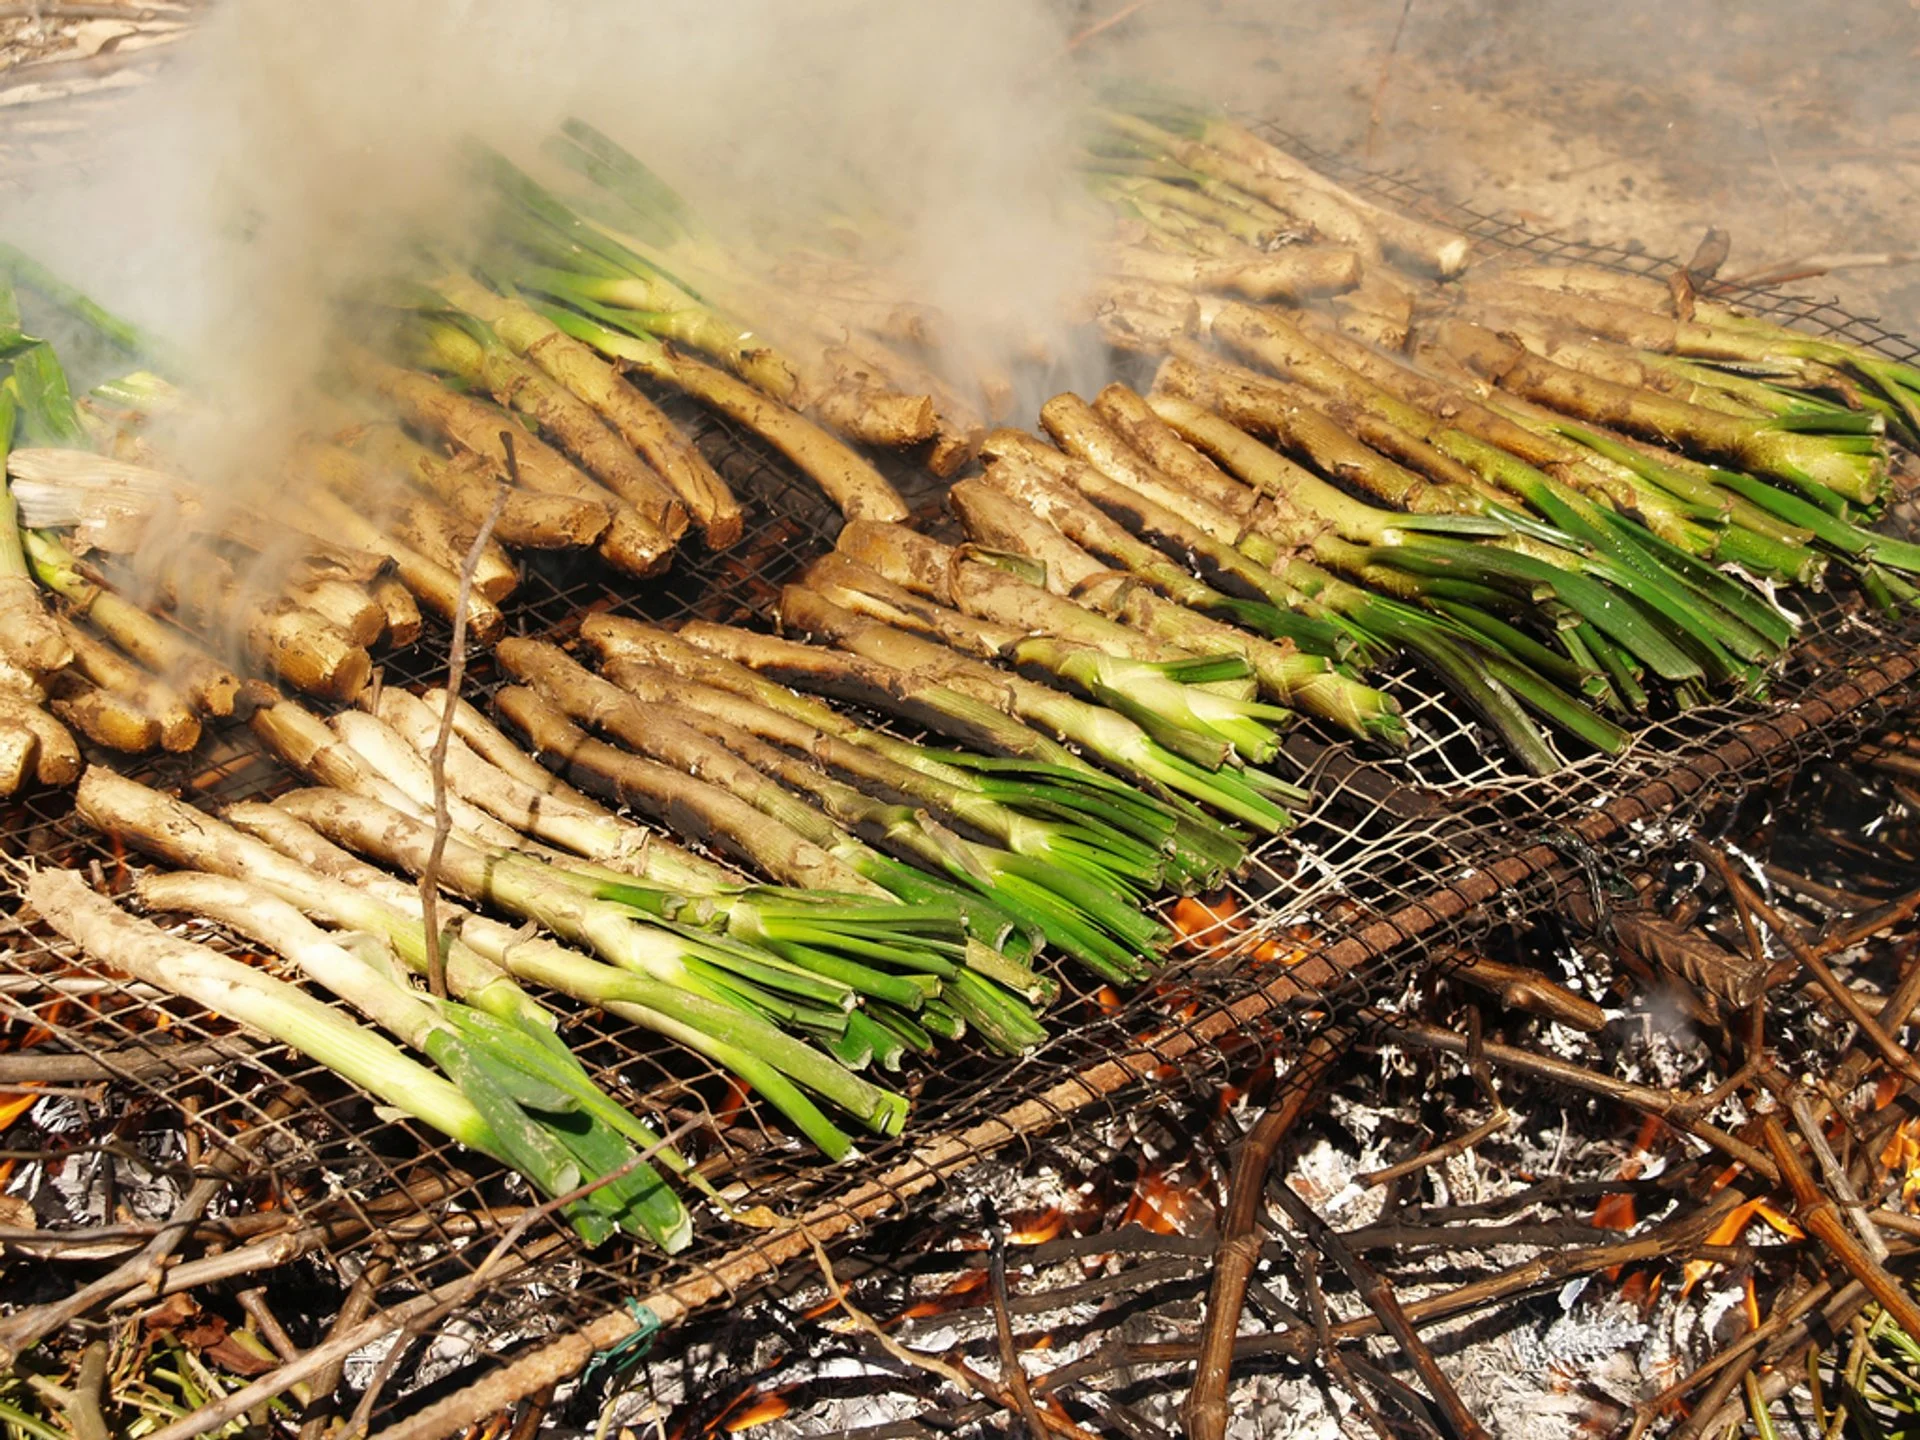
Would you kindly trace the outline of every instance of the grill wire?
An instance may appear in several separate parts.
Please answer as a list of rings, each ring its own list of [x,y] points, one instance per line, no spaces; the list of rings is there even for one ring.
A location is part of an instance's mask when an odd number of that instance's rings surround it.
[[[1417,672],[1387,677],[1417,735],[1409,756],[1382,761],[1303,722],[1276,768],[1313,781],[1317,798],[1294,832],[1262,845],[1231,891],[1251,931],[1200,935],[1140,994],[1116,997],[1064,968],[1047,1044],[1015,1061],[953,1051],[913,1063],[899,1081],[916,1100],[906,1136],[828,1167],[708,1064],[597,1012],[571,1013],[563,1037],[603,1085],[669,1127],[690,1126],[683,1145],[711,1176],[832,1240],[894,1213],[997,1146],[1122,1113],[1144,1090],[1219,1080],[1255,1045],[1290,1052],[1330,1018],[1402,993],[1413,974],[1499,923],[1554,908],[1568,879],[1648,853],[1701,812],[1841,745],[1920,691],[1920,624],[1860,613],[1849,595],[1809,596],[1808,636],[1792,649],[1767,704],[1725,702],[1652,719],[1621,758],[1583,757],[1548,779],[1523,776]],[[24,914],[17,866],[0,867],[0,1067],[41,1056],[45,1094],[3,1134],[7,1193],[33,1204],[36,1228],[1,1228],[8,1302],[23,1306],[62,1297],[95,1273],[91,1264],[47,1263],[61,1252],[111,1259],[135,1251],[149,1234],[77,1249],[91,1227],[157,1225],[216,1156],[245,1141],[244,1162],[182,1246],[162,1293],[199,1284],[261,1285],[297,1345],[322,1342],[346,1291],[377,1256],[389,1268],[376,1300],[388,1308],[452,1287],[471,1350],[423,1395],[412,1367],[394,1374],[374,1415],[376,1430],[435,1399],[446,1417],[503,1407],[630,1332],[636,1298],[670,1322],[703,1305],[739,1300],[808,1250],[792,1228],[756,1231],[703,1212],[693,1248],[670,1260],[622,1238],[587,1255],[556,1222],[535,1221],[501,1257],[498,1239],[532,1200],[519,1180],[418,1125],[386,1117],[324,1070],[237,1034],[229,1023],[88,967]],[[744,540],[726,555],[688,554],[659,582],[625,582],[587,559],[531,555],[508,614],[514,632],[565,641],[584,614],[607,609],[671,623],[691,616],[758,625],[779,585],[833,542],[838,513],[753,437],[684,407],[677,412],[751,510]],[[1308,157],[1363,194],[1465,228],[1478,252],[1665,276],[1674,263],[1635,250],[1576,242],[1433,198],[1410,179]],[[0,809],[0,852],[34,864],[86,868],[107,889],[126,889],[138,863],[71,817],[67,796],[47,793]],[[195,755],[117,767],[208,808],[289,788],[292,779],[238,727],[216,734]],[[1757,313],[1913,360],[1920,351],[1874,323],[1817,300],[1736,290],[1727,297]],[[437,682],[448,636],[432,623],[413,649],[386,659],[384,684]],[[940,528],[940,486],[915,472],[894,475],[923,525]],[[1299,963],[1255,966],[1237,953],[1264,936],[1285,937]],[[469,663],[469,698],[480,700],[499,680],[481,654]],[[217,928],[194,922],[181,932],[246,954]],[[26,1075],[0,1068],[0,1091]]]

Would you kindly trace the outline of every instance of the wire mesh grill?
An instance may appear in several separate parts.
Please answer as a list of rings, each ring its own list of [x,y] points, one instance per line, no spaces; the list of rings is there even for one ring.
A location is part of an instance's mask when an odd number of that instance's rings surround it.
[[[1884,621],[1823,595],[1766,704],[1728,701],[1649,722],[1624,756],[1580,758],[1547,780],[1522,775],[1416,671],[1387,677],[1417,737],[1410,755],[1387,760],[1303,724],[1276,767],[1313,783],[1317,798],[1294,832],[1261,846],[1231,891],[1234,919],[1196,936],[1140,994],[1122,998],[1066,969],[1048,1043],[1015,1061],[949,1052],[897,1077],[917,1102],[906,1138],[867,1145],[857,1163],[828,1168],[713,1066],[598,1012],[569,1012],[564,1036],[596,1078],[683,1139],[708,1176],[831,1238],[911,1199],[990,1149],[1045,1131],[1076,1112],[1117,1110],[1138,1087],[1219,1076],[1249,1051],[1305,1035],[1333,1012],[1399,993],[1425,962],[1510,916],[1549,907],[1568,877],[1642,846],[1709,800],[1757,783],[1856,732],[1918,688],[1920,624]],[[233,1177],[181,1246],[162,1291],[239,1278],[267,1285],[282,1323],[301,1346],[324,1340],[344,1289],[378,1261],[377,1302],[396,1307],[437,1292],[466,1318],[474,1349],[447,1369],[398,1371],[378,1414],[390,1421],[463,1384],[442,1415],[506,1404],[635,1328],[627,1301],[644,1298],[663,1320],[743,1292],[807,1249],[791,1227],[761,1232],[703,1213],[694,1249],[670,1261],[624,1240],[587,1255],[547,1218],[513,1231],[533,1199],[516,1178],[417,1125],[388,1118],[326,1071],[236,1034],[231,1025],[88,967],[29,922],[9,869],[0,876],[0,1089],[33,1077],[46,1084],[5,1134],[7,1190],[34,1205],[38,1230],[1,1229],[14,1303],[56,1299],[75,1283],[48,1255],[132,1253],[166,1220],[192,1178],[226,1162]],[[728,554],[686,556],[666,578],[642,584],[615,578],[590,557],[532,555],[508,613],[513,631],[565,641],[590,611],[757,623],[780,584],[833,541],[838,512],[754,438],[704,414],[679,413],[750,510],[745,538]],[[1314,158],[1360,192],[1468,229],[1481,250],[1661,275],[1673,264],[1632,250],[1572,241],[1432,198],[1413,181]],[[123,888],[135,863],[71,818],[65,797],[45,794],[0,810],[0,849],[33,863],[88,867],[106,888]],[[139,777],[209,807],[286,788],[291,780],[238,729],[215,735],[197,754],[146,766]],[[1752,310],[1914,359],[1907,342],[1828,303],[1761,292],[1734,292]],[[437,681],[446,633],[432,626],[417,645],[387,661],[386,684]],[[923,525],[940,526],[940,486],[916,471],[894,475]],[[477,655],[468,679],[482,693],[499,680]],[[516,1363],[513,1355],[559,1336],[564,1344]]]

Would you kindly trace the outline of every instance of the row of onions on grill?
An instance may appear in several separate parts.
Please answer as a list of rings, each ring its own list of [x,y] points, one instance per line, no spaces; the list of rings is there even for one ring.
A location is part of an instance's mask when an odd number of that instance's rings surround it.
[[[854,1132],[899,1134],[908,1101],[879,1078],[913,1054],[965,1038],[1007,1054],[1037,1045],[1059,982],[1034,967],[1043,947],[1072,958],[1094,982],[1137,983],[1172,936],[1145,908],[1157,891],[1210,889],[1243,864],[1248,834],[1144,776],[1203,772],[1141,737],[1121,714],[1074,700],[1118,775],[983,700],[971,676],[929,677],[903,658],[869,659],[719,625],[689,625],[677,633],[603,614],[581,626],[595,667],[544,641],[501,640],[493,660],[514,681],[495,695],[496,714],[531,750],[470,705],[453,701],[443,779],[450,828],[436,863],[432,754],[449,700],[391,688],[326,720],[286,699],[254,712],[255,734],[312,786],[212,815],[96,764],[81,776],[75,798],[82,819],[172,867],[137,882],[144,906],[220,921],[387,1031],[385,1039],[270,972],[137,919],[66,871],[36,875],[29,893],[43,919],[101,961],[291,1045],[406,1113],[512,1166],[549,1197],[601,1180],[566,1209],[589,1242],[622,1228],[674,1249],[688,1242],[691,1221],[669,1175],[726,1204],[660,1134],[599,1088],[559,1042],[543,990],[655,1031],[752,1089],[830,1159],[851,1154]],[[436,867],[446,1000],[416,983],[432,968],[418,879]],[[950,745],[912,744],[856,720],[822,696],[853,700],[938,732]],[[1276,829],[1285,815],[1262,797],[1262,829]]]

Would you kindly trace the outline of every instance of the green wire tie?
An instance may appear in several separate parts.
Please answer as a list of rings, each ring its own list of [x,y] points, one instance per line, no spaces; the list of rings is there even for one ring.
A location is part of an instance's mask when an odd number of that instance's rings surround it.
[[[606,1370],[610,1378],[621,1377],[649,1352],[654,1337],[661,1327],[660,1317],[648,1307],[631,1296],[626,1299],[627,1310],[636,1323],[636,1331],[612,1346],[595,1354],[581,1372],[581,1388],[590,1389],[600,1371]]]

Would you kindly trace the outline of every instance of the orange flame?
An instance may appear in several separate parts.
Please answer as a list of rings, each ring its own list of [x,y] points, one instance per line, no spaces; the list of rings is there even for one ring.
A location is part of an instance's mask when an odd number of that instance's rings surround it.
[[[1222,892],[1209,901],[1190,896],[1179,898],[1167,913],[1167,920],[1182,947],[1190,951],[1248,957],[1259,963],[1293,965],[1305,958],[1312,935],[1305,927],[1293,927],[1279,936],[1269,930],[1253,931],[1239,901],[1230,893]]]
[[[1043,1244],[1057,1237],[1065,1227],[1067,1218],[1059,1207],[1049,1207],[1037,1214],[1014,1218],[1009,1227],[1009,1243],[1018,1246],[1030,1246]]]
[[[1804,1231],[1785,1213],[1765,1200],[1756,1198],[1735,1207],[1706,1238],[1705,1244],[1722,1246],[1736,1244],[1750,1224],[1757,1218],[1788,1239],[1805,1239]],[[1682,1292],[1683,1296],[1721,1262],[1706,1260],[1695,1260],[1685,1263]]]
[[[3,1132],[33,1105],[40,1097],[36,1088],[17,1092],[0,1092],[0,1132]]]
[[[1920,1116],[1902,1122],[1891,1135],[1879,1158],[1882,1165],[1890,1171],[1901,1175],[1901,1201],[1911,1208],[1916,1195],[1920,1193]]]
[[[1201,1233],[1209,1222],[1199,1195],[1193,1186],[1176,1184],[1163,1171],[1149,1170],[1136,1182],[1133,1193],[1119,1223],[1122,1227],[1133,1222],[1156,1235],[1191,1235]]]
[[[722,1426],[728,1434],[736,1434],[773,1421],[785,1416],[791,1408],[787,1400],[777,1393],[767,1392],[755,1396],[750,1394],[744,1406],[726,1417]]]

